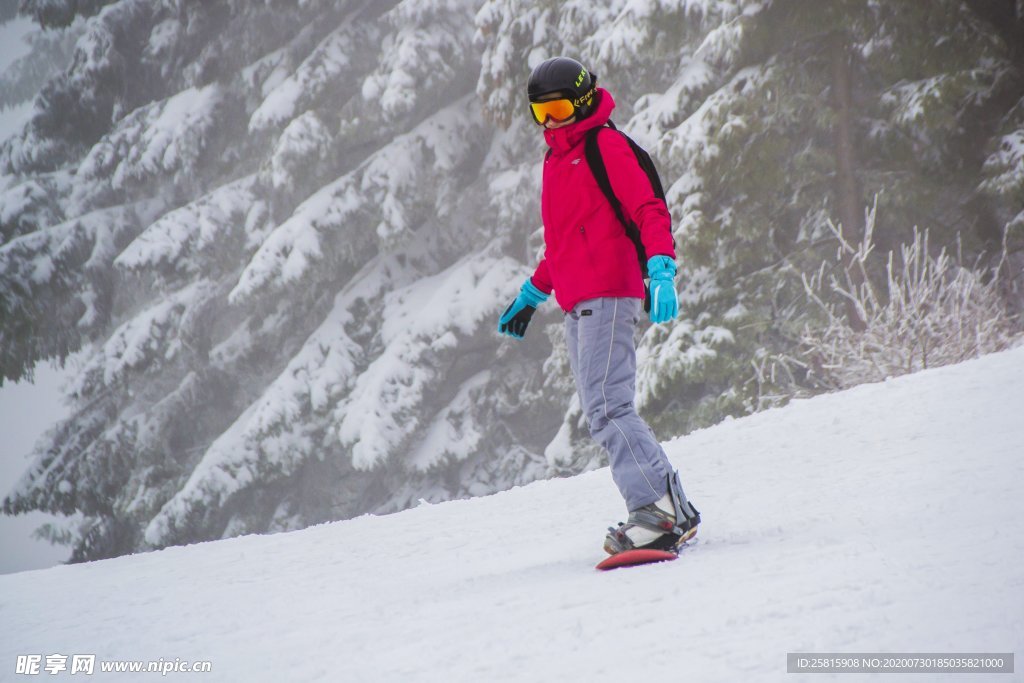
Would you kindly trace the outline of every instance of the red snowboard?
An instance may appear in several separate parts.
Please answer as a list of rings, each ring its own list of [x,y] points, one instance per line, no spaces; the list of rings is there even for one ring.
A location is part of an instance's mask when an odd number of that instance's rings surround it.
[[[621,567],[675,560],[678,554],[661,550],[645,549],[634,549],[625,551],[611,556],[596,565],[596,569],[603,570],[609,570]]]

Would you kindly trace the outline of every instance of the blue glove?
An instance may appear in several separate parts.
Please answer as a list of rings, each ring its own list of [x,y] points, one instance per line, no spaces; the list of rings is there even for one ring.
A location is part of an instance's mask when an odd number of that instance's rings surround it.
[[[517,297],[508,307],[499,319],[499,332],[520,339],[524,337],[527,327],[537,307],[549,298],[549,295],[542,292],[533,285],[531,279],[527,278],[523,284]]]
[[[662,255],[651,257],[648,261],[648,271],[650,278],[650,318],[652,323],[664,323],[672,320],[678,316],[678,299],[674,283],[674,277],[676,273],[676,265],[673,259]]]

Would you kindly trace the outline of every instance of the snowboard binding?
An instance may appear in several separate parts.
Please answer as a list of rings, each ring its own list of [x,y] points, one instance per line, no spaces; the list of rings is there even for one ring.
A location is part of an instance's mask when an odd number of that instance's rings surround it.
[[[660,550],[677,553],[680,547],[695,536],[700,519],[699,511],[687,500],[680,484],[677,471],[668,476],[668,489],[672,501],[674,514],[667,512],[653,503],[631,512],[626,522],[620,522],[618,527],[610,527],[603,547],[611,556],[630,550],[643,549]],[[654,540],[639,546],[635,545],[628,532],[634,526],[659,534]]]

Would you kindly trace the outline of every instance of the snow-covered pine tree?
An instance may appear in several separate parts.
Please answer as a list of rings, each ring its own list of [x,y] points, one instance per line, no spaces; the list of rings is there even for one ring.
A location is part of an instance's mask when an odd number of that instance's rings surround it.
[[[85,23],[81,20],[72,26],[60,31],[41,29],[33,31],[24,37],[29,46],[28,54],[19,57],[0,74],[0,110],[17,106],[25,102],[30,102],[54,73],[63,70],[70,60],[76,42]],[[17,0],[9,0],[0,4],[0,8],[5,8],[9,15],[6,19],[0,16],[0,26],[9,21],[28,21],[23,18],[17,18]]]
[[[38,444],[35,462],[4,504],[8,514],[31,509],[81,513],[84,522],[70,534],[76,561],[245,532],[277,530],[430,500],[490,492],[546,475],[541,451],[557,427],[563,396],[546,395],[542,372],[545,344],[503,346],[492,329],[503,302],[528,270],[513,258],[512,226],[500,223],[524,177],[508,162],[511,141],[473,110],[478,68],[473,3],[423,0],[394,3],[188,3],[124,0],[104,6],[49,2],[41,22],[82,26],[71,67],[43,87],[32,122],[3,148],[6,194],[22,203],[5,228],[1,259],[3,376],[17,379],[37,361],[84,349],[84,366],[71,391],[75,412]]]
[[[669,382],[648,382],[646,401],[678,431],[719,419],[723,413],[754,411],[807,387],[798,364],[768,366],[792,350],[809,313],[798,274],[813,271],[837,247],[826,227],[828,217],[843,223],[848,239],[857,242],[863,223],[863,207],[878,193],[877,244],[886,251],[910,240],[915,225],[929,226],[934,248],[962,243],[968,261],[983,254],[998,260],[1010,197],[987,198],[978,191],[984,155],[1021,93],[1010,94],[1022,73],[1010,45],[965,2],[953,1],[927,4],[829,1],[812,4],[779,0],[748,5],[733,22],[711,32],[698,53],[716,65],[715,79],[695,112],[656,128],[659,157],[682,165],[668,194],[677,219],[687,315],[671,329],[650,329],[644,338],[647,378],[668,377]],[[723,351],[694,360],[692,336],[705,328]],[[995,178],[1004,167],[997,151],[988,164]],[[658,98],[651,97],[645,106],[656,111]],[[877,274],[884,278],[884,262],[878,262]]]
[[[995,237],[991,227],[1003,226],[1004,238],[1010,251],[1004,270],[1000,274],[1006,284],[1006,295],[1015,300],[1018,314],[1024,316],[1024,0],[1001,2],[987,2],[972,0],[968,4],[977,19],[996,33],[1005,49],[995,71],[994,96],[984,118],[984,125],[992,130],[986,145],[973,152],[984,154],[980,189],[982,196],[976,204],[982,208],[991,239]]]

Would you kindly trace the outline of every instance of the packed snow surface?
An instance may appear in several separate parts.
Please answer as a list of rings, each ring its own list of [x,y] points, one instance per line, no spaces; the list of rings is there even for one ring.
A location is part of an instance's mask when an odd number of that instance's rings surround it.
[[[250,536],[83,564],[0,576],[0,680],[24,680],[13,672],[18,654],[95,654],[98,660],[210,660],[213,669],[202,680],[263,681],[549,681],[694,681],[827,680],[829,675],[786,675],[786,652],[1016,652],[1019,675],[1024,625],[1024,347],[964,363],[795,403],[673,440],[665,445],[703,519],[698,541],[674,562],[602,573],[595,571],[605,527],[624,516],[607,468],[568,479],[545,481],[484,498],[429,505],[383,517],[368,516],[273,536]]]

